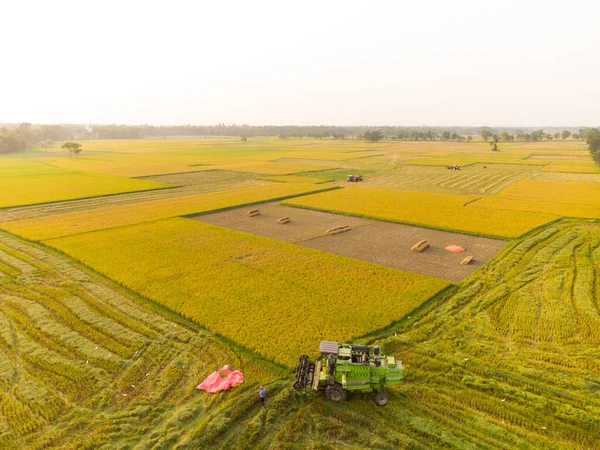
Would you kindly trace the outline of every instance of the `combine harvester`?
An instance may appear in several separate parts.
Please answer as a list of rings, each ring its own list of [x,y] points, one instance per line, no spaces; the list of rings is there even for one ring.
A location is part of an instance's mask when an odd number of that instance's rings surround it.
[[[300,394],[311,395],[319,391],[324,391],[327,399],[335,402],[346,400],[348,392],[376,392],[375,401],[377,405],[382,406],[386,404],[389,398],[389,394],[384,388],[401,384],[403,379],[403,367],[402,362],[396,363],[394,356],[380,355],[379,346],[370,347],[348,344],[340,345],[336,342],[328,341],[322,341],[320,345],[321,357],[312,363],[307,355],[302,355],[299,360],[299,364],[296,370],[296,381],[293,386]],[[334,376],[330,377],[327,356],[332,354],[335,358]]]

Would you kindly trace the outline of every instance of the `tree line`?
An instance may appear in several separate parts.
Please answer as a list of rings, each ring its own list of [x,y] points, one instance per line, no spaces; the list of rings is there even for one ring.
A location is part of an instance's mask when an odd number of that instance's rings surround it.
[[[471,141],[478,135],[485,141],[505,142],[514,141],[539,141],[557,139],[584,139],[586,129],[550,129],[551,132],[533,128],[485,127],[430,127],[386,126],[378,127],[356,126],[274,126],[228,125],[223,123],[209,126],[193,125],[169,126],[104,124],[98,125],[65,124],[59,125],[34,125],[27,123],[0,126],[0,153],[9,153],[21,151],[26,147],[36,145],[47,148],[57,141],[92,139],[117,139],[170,138],[200,136],[213,137],[240,137],[245,141],[251,138],[273,136],[277,136],[283,139],[362,139],[373,142],[385,139],[415,141]]]

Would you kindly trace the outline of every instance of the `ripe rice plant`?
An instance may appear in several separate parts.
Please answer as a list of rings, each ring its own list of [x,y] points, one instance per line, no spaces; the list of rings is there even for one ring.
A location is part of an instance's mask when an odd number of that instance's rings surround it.
[[[188,323],[170,320],[94,274],[87,274],[62,257],[19,241],[0,232],[0,244],[4,250],[10,249],[11,265],[23,260],[35,270],[28,272],[35,280],[22,276],[26,272],[15,269],[16,274],[5,272],[0,288],[0,449],[91,448],[114,447],[125,441],[145,445],[153,438],[164,444],[183,439],[191,440],[190,448],[203,448],[199,437],[192,437],[198,423],[214,410],[216,416],[225,399],[235,405],[255,398],[255,388],[260,384],[268,384],[283,373],[281,369],[250,356],[239,349],[235,350],[210,334]],[[210,373],[226,364],[243,371],[247,382],[220,398],[199,394],[194,387]],[[116,343],[123,345],[135,341],[137,345],[120,356],[114,352]],[[71,300],[79,297],[88,309]]]
[[[286,201],[286,205],[391,221],[501,238],[512,238],[520,236],[530,230],[557,219],[557,215],[535,213],[534,210],[524,211],[508,216],[505,211],[491,207],[480,206],[481,200],[473,196],[429,193],[363,188],[347,188],[298,198]]]
[[[4,176],[0,178],[0,207],[8,207],[20,205],[27,205],[71,199],[100,196],[120,193],[163,188],[170,185],[142,180],[134,180],[117,176],[76,172],[57,171],[58,173]]]
[[[592,162],[571,162],[563,161],[557,160],[559,161],[554,161],[550,164],[544,167],[541,171],[556,172],[577,173],[581,173],[600,174],[600,170],[596,164]]]
[[[182,219],[166,220],[50,240],[49,244],[150,299],[268,358],[289,366],[294,364],[299,354],[318,347],[320,339],[348,340],[389,325],[419,306],[449,284],[444,281],[425,276],[403,272],[297,246]]]
[[[504,209],[511,217],[522,211],[537,211],[541,213],[565,217],[600,218],[600,184],[577,182],[561,182],[537,180],[521,180],[508,187],[496,197],[489,197],[476,202],[475,206],[482,206],[487,208]]]
[[[63,214],[52,216],[1,223],[0,228],[31,240],[44,240],[56,237],[116,227],[184,215],[188,215],[289,197],[301,194],[316,192],[332,189],[330,186],[316,185],[309,183],[274,183],[269,185],[211,193],[191,195],[145,202]]]

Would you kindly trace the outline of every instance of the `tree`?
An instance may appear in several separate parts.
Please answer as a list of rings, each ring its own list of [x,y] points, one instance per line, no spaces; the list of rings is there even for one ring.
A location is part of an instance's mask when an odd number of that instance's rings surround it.
[[[488,141],[493,135],[490,131],[484,129],[484,130],[481,131],[481,136],[484,141]]]
[[[498,137],[494,135],[491,139],[489,143],[490,147],[492,151],[499,151],[498,147],[498,143],[499,141]]]
[[[570,136],[571,136],[571,132],[568,130],[563,130],[561,134],[562,139],[565,140]]]
[[[561,133],[557,132],[555,134],[554,132],[553,138],[558,140],[559,139],[561,138]]]
[[[246,136],[241,136],[241,142],[246,143],[248,139]]]
[[[441,139],[445,141],[450,140],[451,136],[451,133],[448,131],[444,131],[441,135]]]
[[[543,140],[546,135],[543,130],[535,130],[537,131],[533,131],[530,135],[530,139],[533,141],[539,141]]]
[[[596,164],[600,166],[600,129],[596,128],[591,128],[586,130],[585,135],[586,143],[588,144],[590,153]]]
[[[398,140],[405,140],[407,137],[407,132],[403,130],[400,130],[396,132],[396,135],[395,135]]]
[[[37,141],[36,136],[34,132],[30,123],[21,123],[16,129],[13,134],[17,138],[24,142],[26,146],[31,146]]]
[[[420,133],[417,131],[412,129],[408,131],[407,139],[413,141],[418,141],[420,137]]]
[[[578,133],[573,133],[572,136],[573,139],[578,140],[581,138],[580,134]]]
[[[19,152],[24,150],[25,146],[25,142],[17,137],[13,136],[4,136],[0,135],[0,154],[7,153]]]
[[[466,138],[467,141],[472,141],[473,139],[474,138],[470,135],[469,134]]]
[[[82,145],[78,143],[69,141],[62,145],[61,148],[69,151],[71,157],[74,155],[78,157],[82,150]]]
[[[384,137],[383,132],[380,130],[368,130],[363,133],[363,138],[369,142],[377,142],[383,139]]]

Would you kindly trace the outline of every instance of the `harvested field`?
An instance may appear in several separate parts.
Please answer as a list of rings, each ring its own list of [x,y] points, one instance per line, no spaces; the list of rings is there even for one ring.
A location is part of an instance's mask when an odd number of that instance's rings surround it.
[[[505,245],[504,241],[403,225],[345,216],[323,212],[288,207],[273,203],[260,206],[261,215],[249,220],[244,209],[238,209],[193,217],[195,220],[257,235],[294,243],[299,245],[380,265],[410,272],[432,276],[456,283],[461,281],[488,261]],[[474,255],[473,261],[467,266],[459,263],[465,258],[465,254],[456,254],[443,251],[444,246],[456,243],[467,248],[468,255]],[[409,250],[414,244],[425,238],[431,246],[421,253],[414,253]],[[352,227],[350,231],[334,235],[327,235],[327,230],[346,225]],[[292,221],[283,227],[276,223],[277,219],[288,215]]]
[[[453,194],[469,194],[494,195],[518,180],[529,179],[535,176],[540,167],[534,166],[503,164],[473,164],[461,168],[461,170],[449,170],[445,167],[441,166],[430,167],[426,166],[400,166],[380,171],[376,174],[366,177],[362,185],[368,187],[433,192]]]
[[[195,432],[209,413],[218,411],[221,400],[197,393],[195,386],[211,372],[226,364],[243,371],[247,381],[227,396],[239,405],[255,406],[255,389],[259,383],[266,384],[281,376],[280,370],[248,353],[229,348],[223,341],[177,317],[158,314],[153,307],[90,271],[85,271],[68,259],[44,248],[33,246],[4,233],[0,233],[0,307],[0,449],[119,448],[125,441],[132,447],[148,448],[169,438],[169,449],[180,441],[187,442],[191,448],[207,448],[202,435]]]

